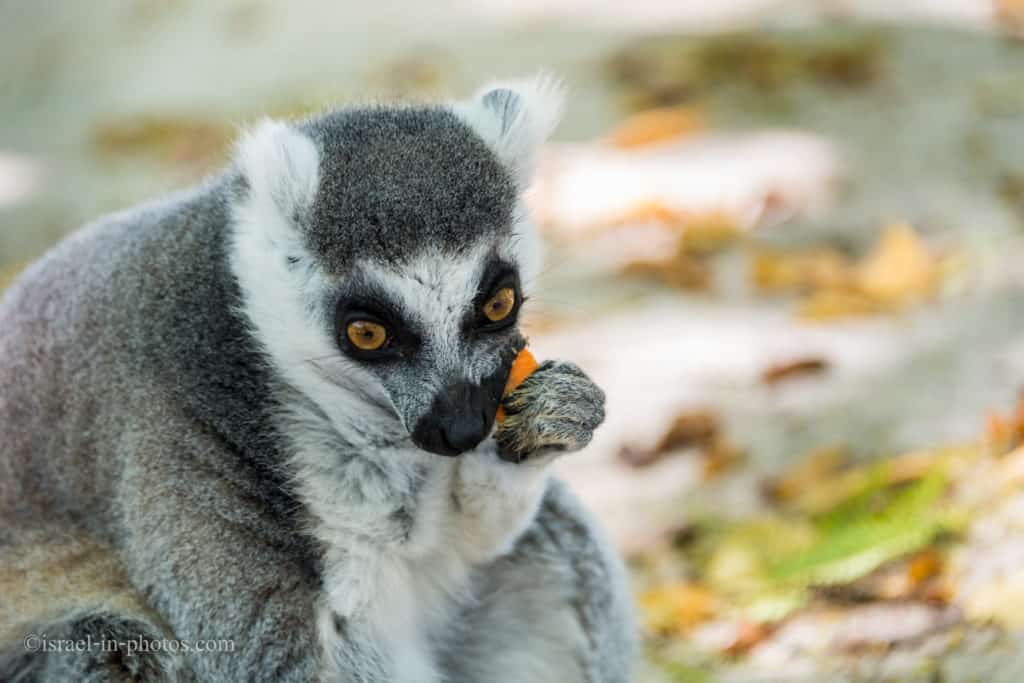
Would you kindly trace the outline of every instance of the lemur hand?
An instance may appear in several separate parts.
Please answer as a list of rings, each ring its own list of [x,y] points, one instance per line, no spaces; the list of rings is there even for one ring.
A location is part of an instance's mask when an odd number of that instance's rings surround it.
[[[504,399],[503,404],[507,416],[498,429],[496,435],[499,457],[510,462],[522,462],[557,453],[577,451],[588,444],[594,431],[604,420],[605,393],[573,363],[560,361],[545,361],[528,378]]]

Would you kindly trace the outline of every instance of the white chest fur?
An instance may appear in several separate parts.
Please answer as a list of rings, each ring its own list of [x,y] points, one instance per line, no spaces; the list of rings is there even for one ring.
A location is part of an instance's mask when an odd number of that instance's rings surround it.
[[[307,497],[319,521],[318,535],[327,548],[324,584],[324,613],[319,623],[326,654],[343,655],[350,670],[355,653],[340,651],[358,647],[359,631],[363,632],[389,668],[389,680],[413,683],[432,683],[438,679],[430,644],[449,622],[454,609],[473,600],[469,582],[472,570],[509,550],[535,514],[546,480],[545,468],[500,462],[487,442],[476,451],[451,459],[421,453],[401,453],[422,466],[412,468],[416,476],[392,472],[389,495],[384,484],[351,483],[344,489],[321,482],[318,494]],[[363,476],[389,470],[357,464],[353,471]],[[329,490],[336,494],[347,489],[349,496],[325,496]],[[347,628],[337,629],[339,617]]]

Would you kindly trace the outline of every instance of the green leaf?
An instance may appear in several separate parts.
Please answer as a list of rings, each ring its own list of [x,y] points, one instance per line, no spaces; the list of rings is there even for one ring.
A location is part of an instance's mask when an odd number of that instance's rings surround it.
[[[881,493],[870,487],[860,496],[828,514],[820,527],[821,533],[819,540],[808,548],[771,565],[767,573],[771,579],[785,583],[807,585],[845,583],[859,578],[891,560],[929,545],[939,533],[948,528],[950,518],[937,502],[948,486],[947,478],[942,470],[935,470],[925,477],[893,493],[890,499],[878,504],[877,499]]]

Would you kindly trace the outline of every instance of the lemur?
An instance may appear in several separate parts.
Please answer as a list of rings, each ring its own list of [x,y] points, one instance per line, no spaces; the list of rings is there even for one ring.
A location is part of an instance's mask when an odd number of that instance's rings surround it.
[[[349,683],[559,683],[628,681],[637,647],[624,567],[589,515],[548,469],[554,459],[584,447],[604,417],[602,391],[571,361],[546,361],[505,400],[501,389],[522,340],[518,316],[539,271],[542,248],[523,202],[541,146],[558,121],[564,97],[551,78],[489,84],[469,100],[348,107],[298,122],[263,121],[242,136],[228,168],[192,189],[94,221],[71,235],[18,277],[0,301],[0,595],[5,595],[0,680],[335,681]],[[175,639],[186,645],[126,655],[122,647],[84,652],[28,651],[24,634],[112,641]],[[193,651],[186,643],[230,639],[234,651]],[[499,402],[508,418],[495,426]]]

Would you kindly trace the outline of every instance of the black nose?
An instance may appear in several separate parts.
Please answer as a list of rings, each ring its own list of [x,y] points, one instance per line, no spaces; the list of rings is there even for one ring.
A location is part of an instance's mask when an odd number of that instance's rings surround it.
[[[496,393],[491,386],[484,387],[470,384],[464,381],[459,381],[447,387],[439,393],[425,416],[419,420],[412,433],[413,440],[420,448],[440,455],[455,456],[472,449],[485,439],[490,431],[500,398],[500,388]]]
[[[449,451],[453,454],[461,453],[472,449],[486,437],[489,427],[480,413],[464,412],[456,415],[440,428],[441,434],[441,439]]]

